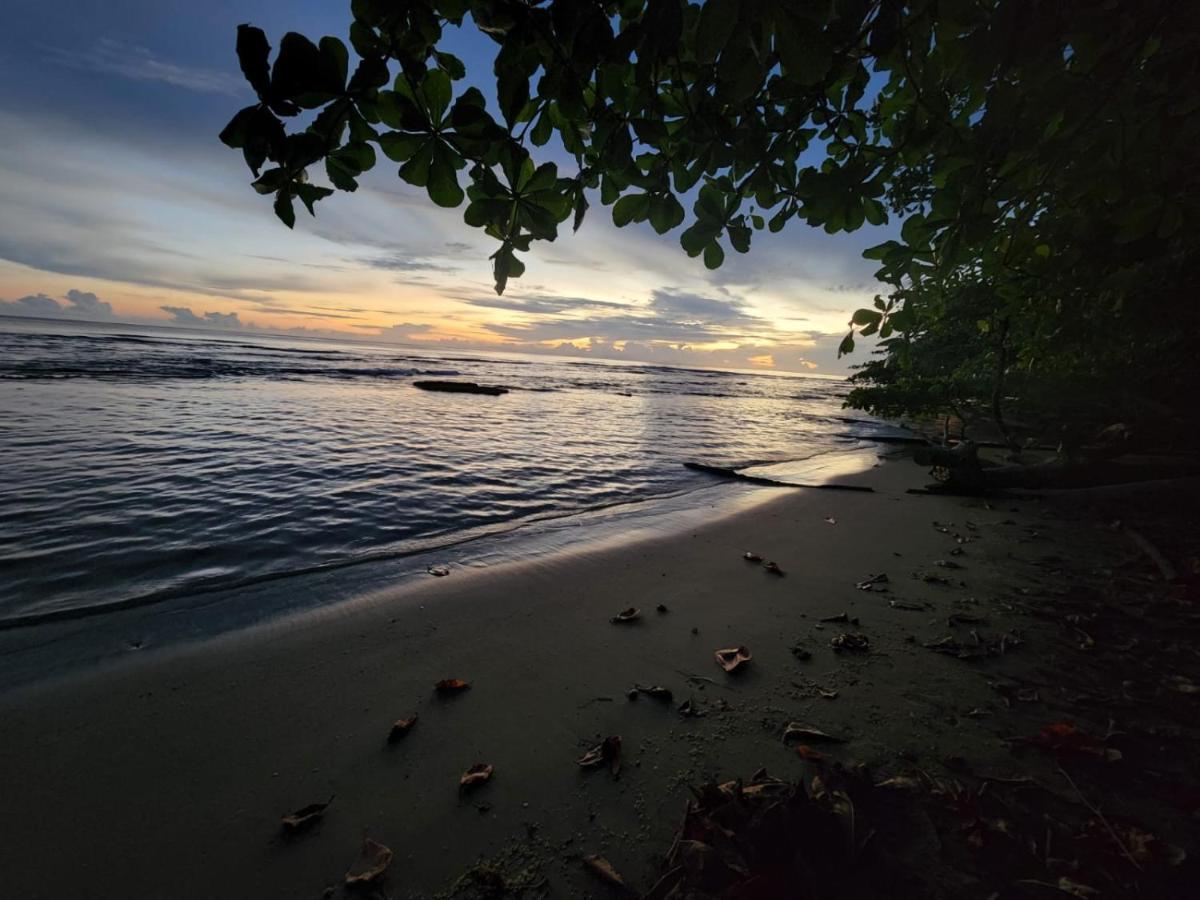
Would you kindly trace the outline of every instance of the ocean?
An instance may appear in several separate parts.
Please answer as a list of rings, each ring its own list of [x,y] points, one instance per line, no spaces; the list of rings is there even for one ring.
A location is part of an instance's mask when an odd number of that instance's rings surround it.
[[[276,583],[274,606],[288,608],[288,579],[396,560],[435,560],[450,547],[454,560],[487,555],[487,540],[551,521],[596,520],[598,511],[624,509],[729,486],[681,464],[690,461],[761,471],[860,445],[873,423],[840,407],[847,387],[843,380],[502,353],[473,353],[242,333],[1,318],[0,340],[0,629],[213,594],[257,596],[248,586]],[[420,378],[468,380],[511,388],[502,397],[431,393],[412,386]]]

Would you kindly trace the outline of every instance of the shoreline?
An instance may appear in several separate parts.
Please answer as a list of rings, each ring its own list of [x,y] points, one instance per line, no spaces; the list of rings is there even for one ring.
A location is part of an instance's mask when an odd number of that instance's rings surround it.
[[[120,666],[139,656],[167,654],[184,645],[265,629],[286,630],[290,622],[309,616],[337,615],[340,605],[368,603],[409,590],[419,590],[433,566],[450,567],[455,577],[511,562],[536,564],[556,554],[581,547],[595,549],[682,532],[710,515],[726,516],[770,502],[783,485],[763,486],[705,480],[681,491],[584,510],[546,515],[477,534],[450,537],[437,545],[254,578],[234,585],[119,600],[108,606],[37,613],[0,620],[0,693],[49,678],[57,681],[99,666]],[[887,448],[860,437],[857,445],[778,462],[753,464],[754,471],[779,471],[784,482],[813,476],[823,482],[851,481],[885,455]]]
[[[538,565],[511,563],[443,578],[295,622],[181,647],[167,656],[0,694],[6,738],[0,748],[8,822],[0,862],[14,896],[320,897],[341,895],[341,879],[366,835],[396,851],[386,884],[389,897],[431,896],[484,859],[508,873],[534,871],[562,896],[608,896],[580,865],[581,856],[600,852],[637,888],[649,888],[692,784],[746,775],[763,765],[782,778],[798,778],[805,765],[778,738],[787,721],[804,721],[844,739],[828,755],[880,771],[961,754],[985,772],[1016,769],[1004,735],[1036,732],[1050,713],[1034,706],[1001,711],[990,680],[1032,678],[1060,652],[1059,627],[1025,614],[1011,602],[1046,576],[1036,560],[1056,522],[1038,498],[1006,499],[994,509],[978,500],[904,495],[925,478],[912,463],[886,463],[862,475],[875,493],[792,491],[770,502],[666,537],[558,553]],[[946,635],[948,614],[967,609],[990,620],[989,633],[1018,632],[1027,650],[974,665],[923,649],[922,643]],[[934,521],[973,525],[959,585],[928,584],[916,577],[955,546]],[[608,734],[623,737],[621,778],[580,770],[574,760]],[[279,816],[337,795],[318,829],[292,842],[279,839]],[[844,613],[860,619],[871,653],[837,653],[829,646],[840,625],[820,621]],[[754,660],[739,677],[726,676],[712,661],[716,647],[749,645]],[[493,781],[465,797],[457,789],[459,774],[478,761],[496,766]],[[633,683],[665,685],[675,693],[673,704],[624,697]],[[386,744],[391,722],[416,713],[420,721],[401,743]],[[787,574],[777,578],[740,558],[746,549],[778,561]],[[473,683],[460,697],[438,698],[432,684],[446,677]],[[858,590],[855,584],[878,572],[891,572],[890,593]],[[613,626],[608,618],[632,603],[643,610],[639,624]],[[681,719],[674,706],[690,697],[706,715]],[[1094,556],[1112,536],[1083,534]],[[924,613],[891,606],[896,599],[929,605]],[[797,642],[812,654],[806,662],[792,655]],[[971,709],[995,710],[986,718],[963,717]]]

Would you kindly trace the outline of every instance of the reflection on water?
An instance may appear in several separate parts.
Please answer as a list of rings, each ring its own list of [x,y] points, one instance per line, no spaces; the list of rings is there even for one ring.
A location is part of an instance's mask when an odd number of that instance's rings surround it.
[[[836,381],[526,357],[443,356],[398,348],[225,335],[221,339],[178,331],[85,326],[0,320],[0,546],[0,617],[9,618],[162,594],[187,592],[417,550],[524,521],[688,490],[706,478],[679,465],[686,460],[741,465],[810,456],[835,446],[848,427],[839,408],[845,385]],[[430,374],[508,385],[515,390],[501,397],[425,393],[410,387],[412,378]]]

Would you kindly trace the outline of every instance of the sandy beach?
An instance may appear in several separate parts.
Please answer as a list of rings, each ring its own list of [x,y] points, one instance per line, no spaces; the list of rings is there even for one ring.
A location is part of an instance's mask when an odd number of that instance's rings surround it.
[[[386,596],[169,652],[132,655],[128,663],[0,695],[3,831],[0,866],[6,897],[322,897],[342,894],[342,878],[366,835],[396,852],[382,890],[391,897],[435,896],[483,859],[514,883],[559,896],[614,896],[579,864],[583,855],[600,853],[640,892],[652,885],[688,796],[688,785],[747,775],[762,765],[782,778],[799,779],[807,765],[779,739],[786,723],[799,720],[845,740],[824,750],[840,762],[866,764],[872,772],[939,771],[966,760],[973,772],[1057,779],[1054,760],[1015,752],[1006,740],[1059,720],[1068,689],[1055,680],[1095,661],[1057,617],[1032,615],[1031,608],[1104,560],[1135,567],[1137,578],[1155,578],[1135,551],[1093,520],[1069,522],[1039,497],[978,499],[906,495],[928,479],[910,462],[888,462],[852,479],[873,492],[783,489],[768,503],[684,533],[430,579]],[[951,635],[968,645],[1007,635],[1013,649],[993,658],[966,661],[922,646]],[[621,775],[579,769],[574,760],[610,734],[622,737]],[[280,815],[335,797],[320,825],[294,840],[280,838]],[[754,660],[732,677],[715,665],[713,650],[734,645],[750,647]],[[458,776],[477,761],[496,767],[492,781],[465,795]],[[1112,706],[1079,704],[1073,722],[1103,731]],[[1190,850],[1187,812],[1153,825]],[[836,652],[830,641],[844,631],[867,636],[868,652]],[[634,684],[667,686],[674,702],[625,697]],[[962,872],[946,895],[987,896],[986,887]],[[465,678],[472,687],[456,696],[437,697],[433,684],[445,678]],[[1009,702],[1003,686],[1043,685],[1035,702]],[[386,743],[394,719],[420,717],[403,741]],[[780,564],[782,578],[741,557],[748,549]],[[611,624],[609,618],[631,604],[642,612],[634,624]],[[855,584],[887,572],[887,591],[859,590]],[[684,719],[675,707],[690,697],[704,716]],[[1174,764],[1184,779],[1189,756],[1175,753]],[[859,624],[821,621],[844,613]]]

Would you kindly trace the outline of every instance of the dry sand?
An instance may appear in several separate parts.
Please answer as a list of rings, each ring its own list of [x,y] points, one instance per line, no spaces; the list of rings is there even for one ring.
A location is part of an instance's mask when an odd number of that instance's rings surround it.
[[[829,753],[883,770],[900,762],[967,755],[982,769],[1013,768],[1003,736],[1035,730],[1046,711],[1002,713],[989,679],[1046,662],[1045,647],[976,665],[930,652],[921,643],[983,626],[946,624],[953,611],[987,618],[989,635],[1019,629],[1027,650],[1046,628],[1007,602],[1045,575],[1034,566],[1049,524],[1036,500],[969,500],[904,494],[927,478],[911,463],[887,463],[859,477],[874,493],[780,489],[776,500],[693,531],[629,545],[564,553],[537,562],[429,579],[389,597],[194,646],[0,697],[1,894],[12,898],[113,897],[317,897],[340,884],[365,835],[394,848],[386,890],[391,897],[437,894],[483,857],[494,860],[510,877],[548,878],[557,896],[611,896],[581,869],[580,855],[602,852],[637,888],[648,888],[682,810],[689,782],[747,774],[763,764],[780,777],[797,777],[803,763],[779,741],[785,723],[797,719],[848,739]],[[625,762],[620,776],[579,770],[573,760],[606,735],[621,735]],[[280,815],[337,795],[320,826],[298,839],[279,838]],[[755,657],[745,672],[729,677],[713,662],[715,648],[746,644]],[[476,761],[495,766],[493,781],[461,797],[458,776]],[[845,629],[869,636],[869,654],[834,653],[829,640]],[[633,683],[670,687],[675,703],[625,698]],[[453,698],[435,697],[433,683],[449,676],[470,680],[471,689]],[[392,720],[417,714],[420,720],[403,741],[386,745]],[[778,562],[787,575],[777,578],[741,558],[746,549]],[[891,577],[887,594],[857,590],[855,583],[882,571]],[[639,623],[614,626],[608,618],[630,604],[642,609]],[[684,720],[675,705],[691,696],[706,714]],[[843,612],[861,619],[860,628],[819,621]],[[923,571],[948,577],[952,584],[929,584],[912,576]],[[890,607],[890,600],[929,606],[922,612]],[[807,662],[792,655],[797,641],[813,654]],[[963,569],[936,568],[938,559],[956,559]]]

